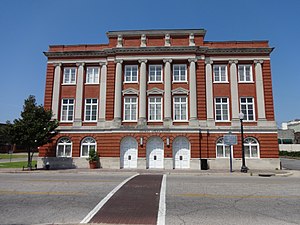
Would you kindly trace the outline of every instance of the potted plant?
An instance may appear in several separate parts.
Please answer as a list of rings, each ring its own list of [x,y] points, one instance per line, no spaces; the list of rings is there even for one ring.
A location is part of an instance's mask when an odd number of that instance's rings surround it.
[[[90,149],[89,153],[89,157],[86,159],[89,161],[90,169],[94,169],[98,167],[99,159],[99,157],[96,151],[94,150],[96,149],[91,148],[93,149]]]

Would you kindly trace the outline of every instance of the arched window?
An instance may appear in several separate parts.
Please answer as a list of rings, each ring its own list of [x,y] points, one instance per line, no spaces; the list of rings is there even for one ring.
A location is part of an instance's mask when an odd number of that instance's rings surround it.
[[[81,157],[88,157],[90,149],[91,150],[95,150],[96,152],[96,143],[95,139],[91,138],[92,137],[87,137],[85,138],[84,138],[81,144]]]
[[[261,157],[259,155],[259,145],[258,141],[254,138],[250,137],[244,139],[245,156],[245,157],[252,158],[257,158]]]
[[[70,139],[66,137],[59,139],[58,143],[57,144],[57,149],[56,156],[59,157],[71,157],[72,155],[72,143]]]
[[[221,137],[217,140],[216,145],[216,157],[219,158],[229,158],[230,156],[230,149],[232,153],[232,145],[231,147],[227,145],[224,144],[224,142],[223,137]]]

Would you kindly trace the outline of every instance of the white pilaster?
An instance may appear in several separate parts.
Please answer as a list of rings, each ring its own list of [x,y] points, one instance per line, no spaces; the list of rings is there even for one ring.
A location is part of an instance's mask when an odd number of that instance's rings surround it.
[[[234,59],[233,60],[229,60],[230,66],[230,81],[231,87],[230,85],[231,93],[232,119],[232,126],[239,126],[239,114],[240,110],[239,107],[238,88],[238,81],[237,66],[238,60]]]
[[[207,126],[213,126],[215,125],[214,116],[213,106],[214,102],[213,95],[213,82],[212,65],[213,61],[209,59],[208,58],[205,62],[206,66],[206,102],[207,120]]]
[[[147,98],[146,100],[147,92],[146,94],[147,85],[147,81],[146,66],[147,60],[139,60],[140,66],[140,85],[139,104],[139,116],[138,125],[142,125],[142,126],[146,125],[146,106]]]
[[[256,88],[257,104],[258,118],[258,122],[267,120],[266,119],[265,109],[264,90],[263,79],[262,70],[262,66],[263,60],[254,60],[255,65],[256,83]]]
[[[193,59],[188,59],[189,63],[190,61],[189,71],[190,80],[189,78],[190,99],[190,116],[189,125],[192,126],[197,126],[199,125],[197,117],[197,93],[196,88],[197,90],[196,83],[196,65],[197,59]]]
[[[52,110],[53,114],[52,119],[58,119],[59,111],[58,112],[59,107],[59,103],[60,101],[59,97],[60,93],[60,89],[61,71],[61,63],[60,63],[53,65],[55,66],[54,77],[53,89],[52,98]]]
[[[82,124],[82,115],[83,107],[82,109],[83,95],[83,79],[84,67],[84,63],[78,63],[76,64],[78,67],[77,82],[76,87],[76,91],[75,110],[75,115],[74,119],[73,126],[81,126]]]
[[[121,122],[122,108],[122,66],[123,60],[116,60],[116,67],[115,84],[115,88],[114,107],[114,121],[116,126],[119,126]]]
[[[106,105],[106,89],[107,71],[107,64],[106,62],[102,62],[100,63],[99,63],[101,67],[100,80],[100,92],[99,113],[98,126],[105,126]]]
[[[164,59],[163,62],[165,63],[164,72],[164,113],[164,126],[171,126],[172,124],[172,120],[171,109],[172,105],[171,90],[171,85],[172,81],[171,74],[171,65],[172,59]]]

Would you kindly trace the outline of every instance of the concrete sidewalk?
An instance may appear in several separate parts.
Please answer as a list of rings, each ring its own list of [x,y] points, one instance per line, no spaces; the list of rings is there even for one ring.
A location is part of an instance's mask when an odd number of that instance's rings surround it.
[[[50,173],[48,174],[55,173],[74,173],[87,174],[91,173],[95,174],[100,173],[112,173],[116,174],[121,173],[128,173],[132,174],[136,173],[143,174],[157,174],[180,175],[184,175],[207,176],[255,176],[264,175],[281,176],[285,177],[290,176],[300,177],[300,171],[290,170],[249,170],[248,173],[242,173],[239,171],[235,171],[231,173],[227,170],[171,170],[161,169],[163,170],[145,169],[88,169],[90,168],[82,169],[83,168],[77,169],[72,169],[50,170],[41,169],[25,170],[23,172],[22,168],[0,168],[0,173]]]

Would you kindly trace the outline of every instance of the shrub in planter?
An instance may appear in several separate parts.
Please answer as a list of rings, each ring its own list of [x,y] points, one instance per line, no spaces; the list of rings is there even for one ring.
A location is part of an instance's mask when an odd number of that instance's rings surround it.
[[[89,162],[91,170],[92,169],[94,169],[98,167],[99,159],[99,157],[96,151],[94,150],[96,149],[90,149],[89,153],[89,157],[87,159]]]

